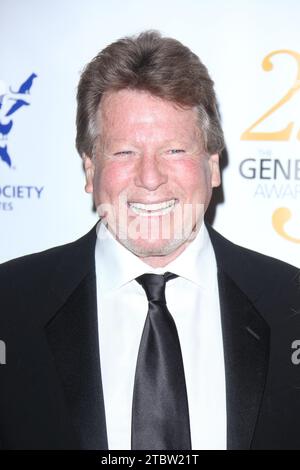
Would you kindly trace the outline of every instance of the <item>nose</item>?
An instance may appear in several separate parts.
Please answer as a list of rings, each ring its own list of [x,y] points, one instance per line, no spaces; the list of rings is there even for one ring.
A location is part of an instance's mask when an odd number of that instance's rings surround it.
[[[137,187],[142,187],[150,191],[154,191],[160,186],[168,181],[168,176],[166,168],[163,168],[163,165],[158,160],[158,158],[152,155],[144,155],[140,159],[137,165],[134,181]]]

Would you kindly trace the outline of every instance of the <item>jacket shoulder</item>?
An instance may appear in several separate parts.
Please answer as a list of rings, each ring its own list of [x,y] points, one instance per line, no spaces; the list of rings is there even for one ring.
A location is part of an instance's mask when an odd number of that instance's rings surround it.
[[[23,284],[28,277],[43,276],[43,274],[47,277],[50,271],[57,266],[62,259],[79,246],[85,237],[79,239],[68,243],[43,250],[43,251],[26,255],[15,258],[0,264],[0,290],[7,281],[16,281],[21,276]],[[11,275],[12,279],[8,279]]]
[[[207,226],[213,246],[216,253],[217,261],[218,265],[233,271],[248,272],[250,275],[256,273],[258,277],[260,273],[263,277],[268,272],[272,272],[277,274],[284,279],[287,276],[296,276],[300,274],[299,268],[277,258],[263,254],[253,250],[234,243],[223,236],[210,226]]]
[[[215,251],[218,268],[218,271],[226,274],[250,300],[258,309],[265,312],[265,317],[270,321],[283,318],[285,312],[291,313],[299,310],[300,302],[300,269],[276,258],[262,254],[253,250],[240,246],[228,240],[218,233],[212,227],[208,227],[209,234]]]
[[[92,269],[94,256],[94,244],[96,237],[96,231],[94,227],[90,232],[77,240],[69,243],[48,249],[44,251],[24,256],[5,262],[0,265],[0,282],[1,316],[14,315],[29,315],[46,308],[47,301],[49,304],[55,299],[71,290],[71,287],[76,286],[88,271]]]

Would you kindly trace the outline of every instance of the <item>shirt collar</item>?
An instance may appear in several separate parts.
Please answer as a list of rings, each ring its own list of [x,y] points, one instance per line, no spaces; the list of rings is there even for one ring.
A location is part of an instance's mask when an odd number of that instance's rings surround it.
[[[164,267],[158,268],[154,268],[144,262],[121,244],[114,237],[104,224],[100,221],[97,226],[97,237],[95,250],[96,264],[99,268],[98,272],[101,279],[101,287],[103,291],[117,289],[128,283],[144,273],[149,273],[162,274],[167,271],[169,271],[198,285],[198,286],[207,288],[211,285],[216,276],[216,261],[214,251],[210,240],[209,235],[204,223],[201,226],[195,238],[191,241],[183,252],[174,260]]]

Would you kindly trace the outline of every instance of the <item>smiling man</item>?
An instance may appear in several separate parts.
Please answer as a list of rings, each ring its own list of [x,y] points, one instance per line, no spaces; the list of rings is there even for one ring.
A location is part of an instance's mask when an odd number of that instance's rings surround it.
[[[199,228],[205,210],[209,203],[213,187],[220,185],[219,160],[218,152],[210,156],[205,149],[199,126],[199,118],[196,106],[187,108],[168,100],[157,97],[144,90],[126,88],[118,91],[109,91],[102,98],[97,117],[98,134],[93,157],[84,155],[84,163],[87,176],[87,185],[86,190],[94,193],[94,200],[100,216],[106,215],[106,222],[110,230],[125,247],[144,261],[154,267],[165,266],[173,260],[184,250]]]
[[[0,333],[7,350],[6,363],[0,366],[0,446],[5,449],[125,449],[138,450],[251,449],[300,449],[298,431],[300,423],[299,371],[292,359],[293,345],[300,336],[300,294],[298,269],[282,262],[235,245],[222,237],[203,220],[214,188],[220,184],[219,160],[224,142],[212,81],[206,68],[194,53],[174,39],[149,31],[134,37],[123,38],[105,48],[84,68],[78,88],[77,131],[77,149],[83,161],[86,178],[86,191],[92,195],[100,220],[89,233],[73,243],[5,263],[0,268],[1,302]]]

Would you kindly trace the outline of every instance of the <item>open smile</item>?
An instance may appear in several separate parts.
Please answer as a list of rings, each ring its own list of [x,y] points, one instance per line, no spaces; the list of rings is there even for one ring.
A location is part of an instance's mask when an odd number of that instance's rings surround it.
[[[147,217],[152,216],[157,216],[164,215],[169,213],[173,210],[175,206],[178,201],[177,199],[173,199],[165,201],[159,203],[145,204],[144,203],[132,202],[128,203],[128,207],[136,214],[138,215]]]

